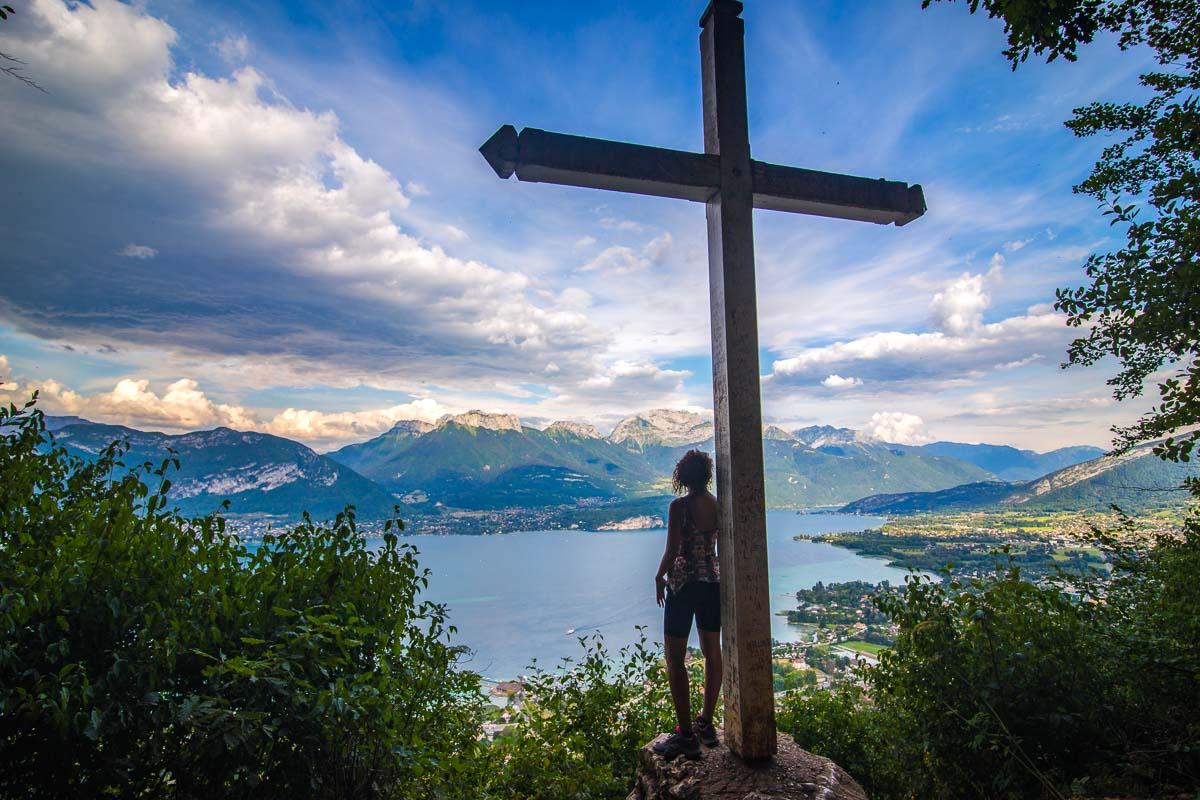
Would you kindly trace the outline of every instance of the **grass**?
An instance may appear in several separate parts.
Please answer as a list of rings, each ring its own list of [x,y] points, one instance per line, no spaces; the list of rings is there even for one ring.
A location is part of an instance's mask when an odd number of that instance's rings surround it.
[[[874,643],[856,640],[842,641],[839,645],[845,648],[875,656],[881,652],[890,649],[888,646]]]

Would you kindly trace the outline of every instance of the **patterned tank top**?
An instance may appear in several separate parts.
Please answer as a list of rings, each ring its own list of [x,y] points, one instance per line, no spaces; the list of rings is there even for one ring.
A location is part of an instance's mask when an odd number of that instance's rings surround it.
[[[692,519],[689,502],[685,496],[682,504],[684,509],[683,513],[681,555],[686,563],[686,579],[684,583],[693,581],[715,583],[720,581],[718,560],[716,550],[718,529],[699,530]]]

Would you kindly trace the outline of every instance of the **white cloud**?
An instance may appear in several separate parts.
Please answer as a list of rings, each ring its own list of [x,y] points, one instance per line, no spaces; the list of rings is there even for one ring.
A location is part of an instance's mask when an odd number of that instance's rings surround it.
[[[583,387],[591,389],[610,389],[623,382],[635,381],[639,383],[646,382],[662,387],[679,388],[681,381],[691,374],[687,371],[663,369],[649,362],[627,361],[618,361],[583,382]]]
[[[158,250],[149,246],[130,243],[120,250],[116,252],[116,255],[143,260],[152,259],[158,255]]]
[[[329,446],[368,439],[387,431],[399,420],[414,419],[432,423],[444,415],[460,413],[463,409],[445,405],[431,398],[423,398],[411,402],[384,408],[352,412],[325,412],[290,408],[278,413],[264,422],[255,424],[255,429],[281,436],[299,440],[314,446]]]
[[[1019,239],[1008,241],[1003,243],[1003,249],[1008,252],[1015,252],[1021,250],[1033,241],[1033,237],[1023,239]]]
[[[921,417],[906,412],[878,412],[873,414],[868,426],[867,431],[870,435],[887,442],[899,444],[919,445],[927,443],[933,440],[925,431],[925,423]]]
[[[13,376],[10,370],[9,361],[5,355],[0,354],[0,391],[14,391],[18,389],[18,385],[15,381],[10,380]]]
[[[1007,370],[1016,369],[1027,365],[1044,358],[1043,354],[1035,353],[1027,357],[998,365],[994,368],[998,370]]]
[[[468,351],[474,364],[489,350],[488,363],[528,368],[531,356],[541,363],[552,354],[577,363],[579,350],[591,352],[607,337],[577,311],[538,306],[528,297],[531,281],[526,274],[449,256],[440,247],[428,247],[401,228],[398,218],[412,202],[398,178],[342,140],[336,115],[297,107],[280,94],[267,76],[251,67],[240,67],[228,78],[175,70],[170,56],[177,32],[139,6],[104,0],[91,5],[36,0],[21,50],[42,66],[49,96],[21,99],[0,123],[0,131],[20,130],[23,143],[40,142],[56,160],[68,153],[105,151],[110,166],[149,173],[187,202],[199,204],[195,222],[222,233],[222,243],[313,283],[313,294],[386,307],[392,324],[405,328],[391,335],[435,343],[436,356]],[[150,257],[152,248],[136,244],[121,253],[138,258]],[[454,241],[467,236],[460,228],[443,224],[442,231]],[[660,252],[648,246],[644,257],[652,259]],[[408,183],[417,196],[425,187]]]
[[[972,275],[965,273],[958,278],[950,282],[940,291],[934,295],[930,303],[931,320],[934,327],[952,336],[962,336],[978,329],[982,321],[982,314],[990,303],[990,295],[985,291],[983,275]]]
[[[856,377],[845,377],[835,374],[831,374],[820,383],[828,388],[837,389],[847,389],[862,386],[863,381]]]
[[[128,378],[118,381],[111,391],[85,395],[72,390],[55,380],[23,385],[20,389],[27,394],[35,390],[39,391],[41,405],[51,412],[83,416],[93,420],[135,426],[173,430],[186,430],[223,425],[244,429],[253,426],[253,419],[244,407],[234,405],[215,403],[204,394],[194,380],[181,379],[169,384],[161,395],[152,390],[148,380]]]
[[[605,249],[595,257],[579,268],[579,272],[600,272],[620,275],[645,270],[662,263],[670,254],[673,243],[670,233],[664,233],[651,240],[638,251],[626,246],[612,246]]]
[[[805,349],[793,356],[775,361],[768,379],[777,384],[828,384],[829,376],[853,375],[874,385],[899,383],[936,385],[975,377],[999,369],[1015,369],[1040,359],[1040,352],[1067,344],[1076,333],[1065,325],[1065,317],[1046,304],[1031,306],[1024,315],[1010,317],[994,323],[983,323],[983,313],[991,301],[985,275],[964,273],[944,285],[929,302],[930,324],[935,330],[921,333],[894,331],[870,333],[852,340]]]
[[[641,224],[632,220],[616,218],[610,216],[601,218],[599,221],[600,226],[608,230],[632,232],[640,232],[645,230],[645,227]]]
[[[39,391],[39,407],[48,413],[76,415],[98,422],[127,425],[136,428],[180,432],[222,426],[243,430],[255,430],[298,440],[313,446],[330,446],[370,438],[388,430],[399,420],[412,419],[434,422],[445,414],[458,413],[463,409],[428,397],[388,407],[349,412],[329,412],[288,407],[275,413],[212,401],[192,379],[179,379],[166,386],[161,394],[155,391],[148,380],[127,378],[118,381],[112,390],[89,395],[75,391],[54,380],[22,384],[0,384],[0,390],[12,393],[0,396],[3,402],[21,402],[35,390]],[[0,361],[0,370],[6,369],[4,362]]]
[[[992,279],[997,279],[1002,278],[1004,268],[1006,261],[1005,257],[998,252],[993,254],[989,261],[989,269],[985,277]]]
[[[592,295],[586,290],[576,287],[569,287],[560,292],[557,298],[557,305],[570,309],[577,310],[582,310],[591,306],[592,302]]]
[[[597,241],[595,237],[589,236],[583,236],[576,240],[574,244],[575,249],[580,250],[589,248],[595,245]]]
[[[250,42],[244,34],[228,35],[211,45],[220,58],[228,64],[235,65],[245,62],[249,56],[251,49]]]

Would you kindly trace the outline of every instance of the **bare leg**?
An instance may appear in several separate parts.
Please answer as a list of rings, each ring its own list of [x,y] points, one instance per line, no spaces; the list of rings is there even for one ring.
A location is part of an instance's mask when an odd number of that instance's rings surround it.
[[[707,721],[712,721],[721,687],[723,665],[721,647],[721,636],[719,632],[713,632],[698,630],[701,648],[705,661],[705,674],[703,708],[702,715]]]
[[[687,732],[691,729],[689,684],[685,663],[687,638],[664,636],[664,644],[667,670],[670,690],[680,730]]]

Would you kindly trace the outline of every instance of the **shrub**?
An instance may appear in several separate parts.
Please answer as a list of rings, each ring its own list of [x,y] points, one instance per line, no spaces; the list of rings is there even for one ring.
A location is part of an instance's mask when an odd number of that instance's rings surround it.
[[[583,654],[578,660],[564,659],[554,671],[536,669],[526,685],[527,701],[518,717],[515,735],[496,740],[488,753],[494,765],[483,784],[488,797],[589,800],[626,797],[632,785],[639,749],[654,736],[675,727],[674,714],[659,653],[649,648],[644,633],[638,642],[625,648],[613,660],[599,636],[580,638]],[[691,672],[694,705],[698,703],[702,677],[694,661]]]
[[[350,508],[327,526],[310,520],[251,549],[227,533],[219,515],[187,519],[167,510],[168,464],[124,466],[116,443],[86,462],[47,442],[42,416],[30,405],[0,409],[0,762],[0,795],[7,797],[359,797],[452,795],[454,785],[476,754],[481,700],[476,676],[457,667],[459,650],[449,645],[445,609],[417,597],[427,580],[411,547],[399,543],[391,520],[382,548],[369,552]]]
[[[806,687],[788,692],[778,704],[777,723],[780,731],[791,735],[801,747],[829,758],[848,772],[867,789],[871,797],[902,796],[900,781],[906,780],[905,766],[895,761],[903,750],[895,738],[900,731],[896,721],[867,700],[862,688],[850,683],[843,683],[829,689]]]
[[[912,576],[901,594],[883,594],[875,601],[900,628],[894,648],[881,654],[879,666],[862,668],[865,691],[847,685],[827,693],[808,690],[787,696],[780,719],[802,746],[832,758],[855,775],[876,798],[1056,798],[1103,792],[1151,796],[1200,788],[1200,627],[1195,611],[1200,603],[1200,518],[1192,515],[1179,534],[1138,542],[1131,524],[1098,537],[1112,568],[1032,584],[1010,565],[980,579],[936,581]]]

